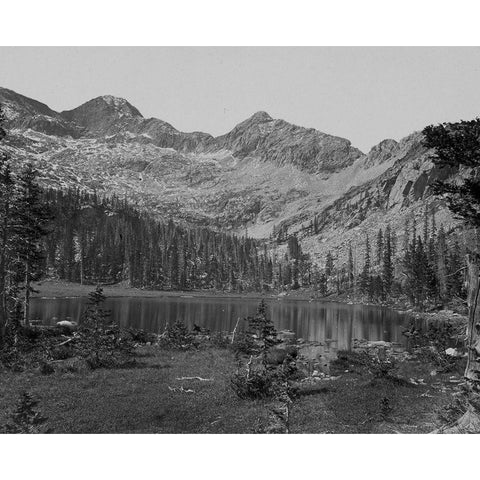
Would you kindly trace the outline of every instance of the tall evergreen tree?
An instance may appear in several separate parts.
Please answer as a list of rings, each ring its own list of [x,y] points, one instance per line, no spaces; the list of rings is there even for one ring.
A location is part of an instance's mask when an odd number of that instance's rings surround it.
[[[334,265],[332,253],[329,251],[328,251],[326,256],[325,267],[325,274],[327,277],[327,279],[331,277],[333,275]]]
[[[439,229],[436,247],[436,273],[438,286],[438,290],[439,296],[441,300],[446,300],[447,296],[447,251],[446,236],[444,228],[442,223]]]
[[[376,250],[376,258],[375,256],[376,261],[376,265],[379,266],[381,265],[383,257],[384,241],[384,237],[382,229],[380,228],[377,235]]]
[[[352,246],[350,241],[349,245],[348,256],[347,268],[348,286],[349,289],[353,290],[354,288],[355,276],[354,278],[355,271],[354,264]]]
[[[382,283],[383,299],[386,300],[390,296],[392,288],[394,271],[393,266],[391,232],[390,225],[387,225],[385,232],[384,241],[383,261],[382,270]]]
[[[15,222],[16,248],[20,263],[17,267],[17,273],[23,278],[24,301],[24,322],[27,326],[29,322],[29,315],[30,295],[34,291],[31,285],[32,281],[38,280],[43,272],[43,266],[44,254],[42,240],[48,233],[48,224],[51,218],[51,212],[48,206],[44,201],[39,187],[36,182],[37,173],[31,164],[27,164],[18,177],[17,192],[15,204]],[[17,278],[18,283],[22,283],[21,279]]]
[[[370,298],[372,297],[372,289],[371,266],[371,255],[369,238],[368,233],[366,237],[365,249],[364,264],[363,269],[361,275],[360,285],[362,293],[366,295]]]
[[[13,224],[12,205],[12,201],[14,189],[14,182],[11,170],[8,156],[4,153],[0,152],[0,345],[4,343],[8,318],[8,288],[9,264],[12,257],[12,230]],[[6,135],[4,127],[5,118],[0,105],[0,142],[2,142]]]
[[[429,126],[422,131],[425,138],[425,145],[434,151],[432,159],[436,167],[447,168],[447,173],[464,169],[466,174],[460,181],[448,181],[448,175],[443,176],[446,180],[436,182],[435,193],[444,197],[450,210],[464,221],[467,226],[480,227],[480,174],[479,170],[480,160],[480,117],[473,120]],[[480,265],[480,254],[477,244],[475,249],[469,252],[466,256],[469,318],[467,328],[467,343],[468,354],[465,375],[474,401],[470,401],[465,415],[459,420],[459,424],[468,431],[473,429],[477,433],[480,422],[480,415],[478,390],[480,389],[480,331],[479,327]]]

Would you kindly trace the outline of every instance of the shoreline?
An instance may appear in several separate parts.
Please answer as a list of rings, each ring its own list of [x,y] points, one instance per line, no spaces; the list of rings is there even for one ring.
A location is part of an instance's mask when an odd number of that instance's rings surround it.
[[[141,289],[114,284],[102,286],[104,293],[107,297],[139,297],[150,298],[159,297],[210,298],[234,298],[257,299],[259,300],[263,298],[296,300],[301,301],[317,301],[347,304],[348,303],[361,305],[363,303],[347,302],[337,297],[314,297],[311,292],[304,291],[298,292],[282,292],[278,293],[268,292],[264,293],[254,292],[237,293],[214,290],[196,290],[192,291],[164,290],[153,290]],[[44,281],[35,282],[34,287],[39,292],[32,294],[31,298],[43,298],[47,299],[62,298],[76,298],[87,297],[90,292],[94,290],[95,285],[82,285],[78,283],[54,280],[42,280]]]
[[[452,320],[466,322],[467,318],[464,314],[451,310],[447,305],[444,309],[432,312],[419,312],[401,304],[375,304],[358,301],[354,299],[333,295],[325,297],[315,297],[313,292],[305,290],[275,293],[271,292],[265,293],[252,292],[238,293],[211,290],[181,291],[153,290],[140,289],[117,284],[102,286],[105,296],[111,298],[127,297],[142,298],[223,298],[259,300],[263,299],[316,302],[323,302],[370,307],[385,308],[404,314],[409,314],[414,318],[422,318],[428,320]],[[72,298],[85,298],[96,287],[92,285],[82,285],[78,283],[55,280],[44,280],[35,283],[34,287],[39,293],[32,293],[32,298],[41,299]]]

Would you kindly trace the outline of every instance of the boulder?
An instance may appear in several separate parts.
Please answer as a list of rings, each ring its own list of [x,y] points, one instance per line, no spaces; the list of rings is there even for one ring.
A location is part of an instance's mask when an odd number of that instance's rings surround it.
[[[460,356],[460,354],[457,349],[453,348],[448,348],[445,350],[445,354],[449,356],[456,357]]]
[[[69,331],[73,331],[77,329],[78,325],[77,322],[65,320],[64,320],[56,323],[57,326]]]
[[[392,346],[391,342],[381,341],[370,341],[367,346],[370,347],[390,347]]]
[[[283,343],[295,343],[296,339],[296,335],[293,331],[287,330],[283,330],[279,332],[278,331],[277,338]]]
[[[266,357],[266,363],[272,365],[279,365],[283,363],[289,356],[293,358],[297,357],[297,350],[295,346],[289,345],[278,345],[268,350]]]
[[[292,357],[296,357],[298,353],[298,349],[296,345],[294,345],[287,343],[282,343],[275,345],[273,348],[277,350],[283,350],[287,352],[287,354],[291,355]]]
[[[319,360],[322,356],[324,352],[324,347],[321,345],[303,345],[299,348],[298,352],[301,356],[308,360]]]

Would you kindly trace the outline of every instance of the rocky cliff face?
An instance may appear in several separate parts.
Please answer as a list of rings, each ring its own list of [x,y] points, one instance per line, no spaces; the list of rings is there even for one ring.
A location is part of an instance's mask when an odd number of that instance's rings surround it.
[[[375,234],[379,227],[388,224],[401,231],[406,217],[421,216],[426,205],[434,204],[438,214],[438,221],[453,226],[453,220],[441,202],[431,196],[430,186],[437,179],[454,173],[433,168],[419,133],[415,133],[398,142],[387,138],[364,155],[347,140],[273,119],[266,112],[258,112],[226,134],[215,138],[203,132],[183,133],[158,118],[145,119],[137,109],[125,100],[109,96],[98,97],[72,110],[58,113],[41,103],[5,89],[0,89],[0,102],[5,110],[10,130],[6,147],[19,166],[24,161],[33,161],[41,173],[44,184],[59,188],[76,187],[127,196],[139,206],[161,217],[173,217],[180,221],[204,225],[265,238],[281,225],[288,226],[289,232],[298,234],[304,249],[317,257],[320,263],[329,248],[341,255],[349,241],[361,243],[367,234]],[[321,230],[315,235],[307,228],[316,216]]]
[[[215,146],[227,149],[235,156],[239,158],[254,157],[273,162],[276,166],[282,166],[290,164],[304,171],[311,173],[332,173],[351,165],[362,154],[358,149],[354,148],[348,140],[325,134],[314,129],[308,129],[287,123],[283,120],[274,120],[265,112],[257,112],[251,117],[238,125],[229,133],[216,139]]]
[[[348,243],[363,247],[368,234],[373,242],[379,229],[390,225],[396,234],[400,245],[403,241],[405,222],[415,219],[420,232],[423,224],[426,211],[435,213],[437,226],[442,223],[447,231],[458,224],[446,207],[445,202],[432,194],[432,186],[436,180],[443,180],[456,173],[451,169],[435,167],[431,161],[431,152],[424,147],[422,134],[417,132],[403,139],[398,143],[390,143],[389,153],[384,156],[383,163],[392,164],[382,174],[358,186],[352,188],[332,203],[318,212],[318,218],[320,230],[318,235],[313,235],[304,228],[299,231],[306,249],[317,256],[320,264],[329,249],[336,252],[339,258],[346,260]],[[380,151],[385,149],[374,147],[370,153]],[[364,255],[362,250],[359,255]]]
[[[112,130],[116,132],[123,127],[127,127],[129,122],[136,119],[144,119],[139,111],[124,99],[111,96],[103,96],[91,100],[80,106],[72,110],[61,112],[61,116],[69,122],[73,122],[84,128],[86,132],[98,135],[108,135],[112,133]]]
[[[69,135],[77,139],[81,134],[81,130],[67,121],[58,113],[50,109],[47,105],[19,94],[13,91],[0,87],[0,102],[7,118],[7,125],[9,128],[30,129],[51,135],[64,136]]]
[[[168,123],[155,118],[145,119],[137,109],[124,99],[107,95],[89,101],[73,110],[61,112],[61,116],[68,121],[73,122],[84,128],[85,134],[94,137],[115,137],[114,141],[126,141],[144,143],[152,143],[163,148],[173,148],[180,151],[191,151],[214,139],[210,135],[198,132],[190,133],[180,132]]]

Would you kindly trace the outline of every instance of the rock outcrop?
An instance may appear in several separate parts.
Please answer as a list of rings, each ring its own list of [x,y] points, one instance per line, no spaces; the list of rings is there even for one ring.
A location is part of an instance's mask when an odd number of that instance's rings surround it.
[[[214,146],[230,150],[235,157],[242,158],[253,157],[272,162],[279,167],[290,164],[304,171],[311,173],[331,173],[342,169],[350,165],[363,154],[352,146],[348,140],[323,133],[313,129],[308,129],[291,124],[283,120],[274,120],[265,112],[257,112],[251,117],[238,125],[226,135],[216,138]]]
[[[267,112],[258,112],[224,135],[216,137],[200,132],[186,133],[159,119],[143,117],[139,110],[123,99],[106,95],[89,101],[75,109],[57,113],[44,104],[0,87],[0,103],[5,111],[8,128],[7,149],[18,167],[26,160],[35,162],[44,184],[58,188],[72,187],[130,197],[138,206],[162,218],[172,217],[179,221],[218,228],[265,239],[282,226],[291,234],[297,234],[303,249],[322,263],[327,250],[336,251],[340,259],[349,242],[356,244],[388,223],[394,229],[401,230],[406,218],[422,215],[426,205],[433,206],[438,213],[438,223],[454,224],[452,218],[440,200],[432,197],[431,186],[437,180],[453,175],[454,171],[434,167],[420,133],[414,133],[398,142],[387,138],[364,155],[345,139],[274,119]],[[312,232],[312,220],[316,218],[317,232]]]

